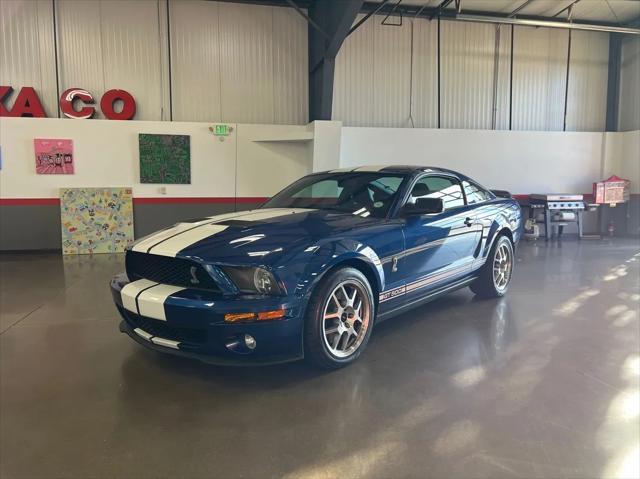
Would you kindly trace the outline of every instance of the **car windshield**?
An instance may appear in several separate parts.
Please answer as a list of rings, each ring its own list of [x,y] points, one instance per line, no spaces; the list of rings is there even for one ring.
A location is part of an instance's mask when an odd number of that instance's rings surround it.
[[[399,174],[389,174],[374,172],[343,172],[341,173],[329,173],[310,175],[297,181],[283,190],[263,205],[264,208],[285,208],[292,207],[334,210],[358,215],[364,217],[370,217],[382,218],[386,217],[406,176]]]

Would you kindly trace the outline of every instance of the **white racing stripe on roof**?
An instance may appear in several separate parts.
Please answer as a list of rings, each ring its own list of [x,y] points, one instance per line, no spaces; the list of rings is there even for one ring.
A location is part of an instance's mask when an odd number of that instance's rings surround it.
[[[359,167],[358,167],[353,170],[353,171],[362,172],[376,172],[380,171],[385,168],[389,167],[389,165],[367,165]]]
[[[206,224],[194,229],[186,231],[173,237],[161,242],[149,250],[151,254],[171,257],[175,257],[178,252],[204,239],[221,232],[228,228],[227,225],[211,224]]]
[[[313,211],[312,209],[300,208],[273,208],[275,209],[256,210],[250,214],[244,216],[238,219],[242,221],[257,221],[275,218],[292,214],[304,213],[306,212]]]
[[[139,314],[143,316],[165,321],[166,321],[166,317],[164,307],[164,303],[167,298],[176,292],[186,289],[182,287],[162,284],[158,284],[158,285],[144,291],[139,295],[138,300]]]
[[[123,305],[125,309],[139,315],[136,303],[136,297],[140,292],[157,284],[158,283],[144,279],[140,279],[124,286],[121,291],[121,297]]]

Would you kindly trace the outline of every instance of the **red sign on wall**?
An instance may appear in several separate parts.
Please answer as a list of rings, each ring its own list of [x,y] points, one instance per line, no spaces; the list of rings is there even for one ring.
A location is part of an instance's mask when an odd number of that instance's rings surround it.
[[[43,118],[47,116],[34,87],[22,87],[17,95],[12,109],[8,110],[5,103],[14,90],[11,86],[0,86],[0,117],[30,117]],[[105,118],[112,120],[131,120],[136,114],[136,102],[132,95],[124,90],[113,89],[104,93],[100,101],[100,108]],[[79,88],[71,88],[64,91],[61,96],[59,102],[60,111],[68,118],[81,119],[92,118],[95,113],[94,100],[93,96],[89,91]],[[122,109],[118,113],[115,106],[119,101],[122,105]]]

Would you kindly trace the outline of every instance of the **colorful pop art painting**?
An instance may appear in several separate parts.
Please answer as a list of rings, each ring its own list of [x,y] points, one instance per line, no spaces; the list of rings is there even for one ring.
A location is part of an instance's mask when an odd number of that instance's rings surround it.
[[[65,139],[34,139],[34,145],[37,174],[74,174],[73,140]]]
[[[139,134],[140,183],[169,184],[191,184],[190,167],[190,136],[184,135]]]
[[[62,243],[63,254],[122,253],[128,245],[132,243],[134,238],[133,221],[132,188],[62,188],[60,192]]]

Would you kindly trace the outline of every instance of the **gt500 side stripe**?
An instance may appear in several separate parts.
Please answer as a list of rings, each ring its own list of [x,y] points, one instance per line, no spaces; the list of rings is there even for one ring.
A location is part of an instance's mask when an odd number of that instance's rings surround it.
[[[478,267],[484,264],[484,260],[471,260],[461,265],[442,271],[436,271],[414,281],[406,285],[383,292],[379,296],[379,302],[381,303],[396,297],[401,296],[409,292],[414,291],[464,272],[469,269],[470,266],[473,262],[473,268]]]

